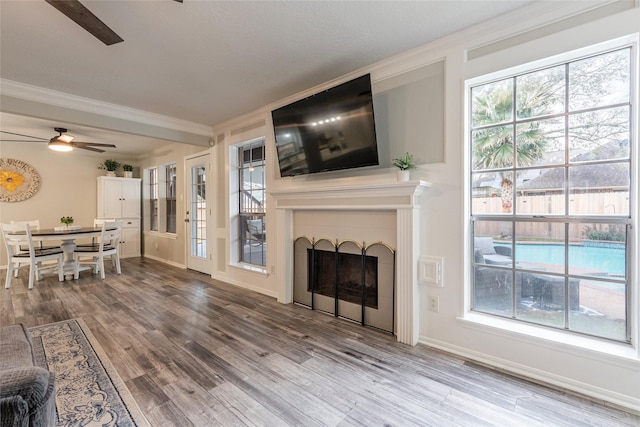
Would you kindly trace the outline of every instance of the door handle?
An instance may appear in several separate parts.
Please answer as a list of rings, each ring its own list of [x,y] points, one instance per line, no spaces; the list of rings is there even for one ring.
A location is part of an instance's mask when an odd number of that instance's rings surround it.
[[[187,223],[191,221],[187,218],[185,219],[184,220],[185,223]]]

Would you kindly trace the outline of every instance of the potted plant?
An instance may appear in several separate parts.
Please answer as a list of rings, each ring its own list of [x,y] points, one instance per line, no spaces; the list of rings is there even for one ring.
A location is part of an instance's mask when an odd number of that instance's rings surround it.
[[[417,168],[412,154],[406,152],[402,157],[393,159],[392,164],[398,168],[397,176],[399,181],[408,181],[410,177],[410,170]]]
[[[74,221],[74,218],[70,216],[64,216],[60,218],[60,222],[66,226],[64,227],[68,227],[72,225]]]
[[[115,174],[116,170],[120,167],[120,163],[115,160],[111,159],[105,159],[98,167],[98,169],[105,170],[107,171],[107,176],[115,176]]]
[[[122,168],[124,172],[124,177],[127,178],[132,178],[133,176],[133,166],[129,164],[124,164],[122,167]]]

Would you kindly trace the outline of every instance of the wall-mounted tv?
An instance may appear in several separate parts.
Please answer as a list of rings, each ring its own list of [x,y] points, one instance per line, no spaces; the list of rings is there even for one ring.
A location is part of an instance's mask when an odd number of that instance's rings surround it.
[[[368,74],[272,111],[272,116],[281,177],[378,165],[378,158],[370,75]]]

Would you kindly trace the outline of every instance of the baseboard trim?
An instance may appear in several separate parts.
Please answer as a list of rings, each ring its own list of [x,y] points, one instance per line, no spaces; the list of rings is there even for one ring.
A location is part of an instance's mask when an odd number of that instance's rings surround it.
[[[275,291],[269,290],[262,288],[249,285],[245,283],[230,279],[224,275],[220,275],[212,274],[212,278],[226,283],[235,286],[252,291],[271,297],[277,299],[277,292]]]
[[[506,372],[515,376],[550,387],[582,396],[610,407],[614,407],[636,415],[640,415],[640,400],[608,390],[536,369],[504,359],[496,357],[490,355],[447,343],[424,336],[419,336],[419,343],[480,363],[497,370]]]
[[[167,264],[178,268],[185,269],[186,269],[186,265],[175,262],[151,255],[145,253],[142,257],[147,258]]]

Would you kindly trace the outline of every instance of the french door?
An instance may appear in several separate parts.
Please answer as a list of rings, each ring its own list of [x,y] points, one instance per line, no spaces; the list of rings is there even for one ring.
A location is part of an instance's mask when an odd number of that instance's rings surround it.
[[[212,264],[210,252],[212,248],[207,239],[207,221],[210,215],[210,207],[207,201],[207,178],[209,174],[209,154],[186,159],[185,166],[187,180],[187,202],[185,215],[185,219],[187,243],[187,268],[211,275],[211,264]]]

